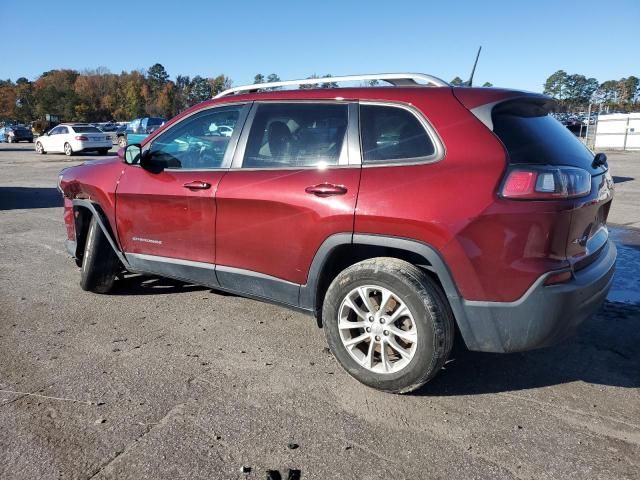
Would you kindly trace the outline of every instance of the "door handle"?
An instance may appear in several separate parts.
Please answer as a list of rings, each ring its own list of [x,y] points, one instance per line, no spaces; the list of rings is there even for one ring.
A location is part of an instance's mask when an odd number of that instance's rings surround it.
[[[200,189],[209,189],[211,186],[211,184],[206,182],[200,181],[194,181],[183,184],[183,187],[186,188],[193,190]]]
[[[305,188],[305,192],[321,197],[325,197],[335,195],[343,195],[347,192],[347,188],[341,185],[337,185],[326,183],[320,184],[314,186],[310,186]]]

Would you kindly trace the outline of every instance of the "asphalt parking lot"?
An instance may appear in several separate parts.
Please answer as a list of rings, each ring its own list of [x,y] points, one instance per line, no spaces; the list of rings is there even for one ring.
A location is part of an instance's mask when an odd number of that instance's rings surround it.
[[[100,296],[80,290],[78,269],[65,252],[61,199],[55,187],[58,170],[96,156],[35,155],[30,144],[0,144],[0,479],[136,479],[396,478],[632,479],[640,473],[640,232],[640,199],[640,153],[609,153],[617,190],[609,221],[624,228],[611,229],[621,251],[615,287],[600,313],[582,326],[577,336],[553,348],[521,354],[497,355],[458,351],[437,378],[414,395],[397,396],[370,390],[346,375],[325,348],[324,336],[311,318],[274,306],[160,278],[132,277],[120,282],[112,294]]]

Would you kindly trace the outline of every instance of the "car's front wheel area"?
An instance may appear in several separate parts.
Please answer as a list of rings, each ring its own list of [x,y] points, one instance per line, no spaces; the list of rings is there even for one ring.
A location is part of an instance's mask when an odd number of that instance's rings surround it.
[[[108,293],[113,286],[117,274],[121,266],[119,260],[97,221],[96,217],[92,217],[88,229],[81,266],[81,279],[80,284],[83,290],[90,291],[97,293]]]
[[[361,382],[374,388],[396,393],[405,393],[415,390],[433,378],[444,364],[452,348],[454,333],[454,319],[445,296],[439,286],[424,272],[410,263],[393,258],[376,258],[358,263],[341,272],[334,280],[326,293],[322,315],[326,338],[334,355],[347,372]]]

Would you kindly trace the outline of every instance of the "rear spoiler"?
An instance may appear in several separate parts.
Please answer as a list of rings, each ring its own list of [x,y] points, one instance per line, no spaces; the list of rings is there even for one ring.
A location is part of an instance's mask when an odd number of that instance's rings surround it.
[[[493,131],[493,123],[492,116],[496,108],[503,113],[509,113],[521,116],[539,116],[548,114],[556,109],[557,103],[553,98],[540,94],[529,92],[511,90],[480,88],[469,88],[460,87],[451,89],[459,102],[479,119],[488,128]]]

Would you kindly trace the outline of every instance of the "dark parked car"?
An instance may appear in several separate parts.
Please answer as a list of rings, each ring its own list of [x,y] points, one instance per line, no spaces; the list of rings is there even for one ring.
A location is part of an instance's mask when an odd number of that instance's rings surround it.
[[[613,184],[604,154],[594,155],[549,113],[555,101],[539,94],[493,88],[453,87],[433,76],[413,74],[390,74],[294,81],[233,88],[180,114],[139,144],[129,144],[117,158],[70,167],[60,174],[59,188],[63,192],[68,251],[77,260],[82,289],[105,294],[125,272],[165,276],[279,304],[313,315],[324,331],[332,353],[350,375],[369,386],[396,393],[412,391],[430,380],[445,364],[457,334],[471,351],[517,352],[549,345],[565,337],[602,305],[613,278],[617,250],[609,238],[606,222],[613,196]],[[387,87],[336,88],[257,91],[264,88],[374,79],[392,84]],[[214,124],[232,128],[231,137],[216,134]]]
[[[0,141],[5,142],[12,143],[16,143],[22,141],[33,142],[33,135],[32,130],[28,128],[23,126],[7,126],[0,128]]]
[[[94,126],[109,136],[113,144],[119,144],[119,138],[124,135],[126,127],[116,123],[109,122],[103,123],[91,124]]]

